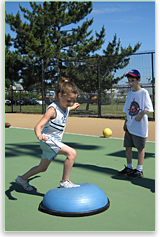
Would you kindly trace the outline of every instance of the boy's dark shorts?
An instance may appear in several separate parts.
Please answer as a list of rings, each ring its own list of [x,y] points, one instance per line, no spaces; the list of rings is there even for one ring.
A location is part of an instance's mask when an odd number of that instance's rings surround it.
[[[125,132],[124,141],[124,147],[130,147],[141,148],[145,148],[146,138],[141,137],[131,134],[127,131]]]

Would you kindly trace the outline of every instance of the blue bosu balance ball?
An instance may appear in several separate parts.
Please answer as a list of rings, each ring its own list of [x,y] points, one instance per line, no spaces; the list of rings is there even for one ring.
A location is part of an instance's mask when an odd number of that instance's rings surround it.
[[[55,188],[48,191],[45,195],[42,202],[41,202],[39,206],[39,210],[46,213],[54,215],[61,216],[75,217],[91,215],[99,213],[104,211],[107,210],[110,205],[109,199],[107,197],[105,193],[101,188],[96,185],[89,183],[77,183],[81,186],[80,187],[68,188]]]

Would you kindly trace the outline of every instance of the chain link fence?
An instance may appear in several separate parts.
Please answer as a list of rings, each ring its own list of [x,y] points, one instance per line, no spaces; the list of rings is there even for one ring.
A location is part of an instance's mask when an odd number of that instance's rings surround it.
[[[140,71],[141,75],[141,79],[140,86],[148,91],[153,103],[154,112],[149,114],[149,119],[155,119],[155,52],[146,52],[144,53],[139,53],[127,56],[129,59],[128,65],[122,69],[115,70],[114,68],[109,70],[105,64],[107,58],[108,62],[112,63],[113,58],[104,56],[101,56],[86,58],[79,60],[75,59],[69,60],[61,60],[61,68],[59,60],[58,63],[57,74],[51,79],[55,81],[62,76],[67,77],[77,85],[78,85],[79,91],[76,101],[81,104],[79,109],[71,112],[71,116],[83,116],[106,117],[120,117],[124,118],[125,116],[123,109],[127,94],[131,90],[127,82],[127,78],[123,76],[132,69],[136,69]],[[42,90],[24,91],[22,87],[17,88],[5,89],[5,112],[9,112],[14,113],[14,112],[25,113],[40,113],[44,114],[47,106],[55,100],[55,86],[48,88],[45,85],[46,79],[45,70],[42,66]]]

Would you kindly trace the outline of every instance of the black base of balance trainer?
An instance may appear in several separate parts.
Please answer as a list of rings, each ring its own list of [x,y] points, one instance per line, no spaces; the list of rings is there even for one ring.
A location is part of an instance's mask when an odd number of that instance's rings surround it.
[[[76,217],[87,216],[97,214],[102,212],[108,209],[110,205],[110,202],[106,195],[104,191],[96,185],[88,183],[79,183],[80,187],[70,188],[59,188],[52,189],[47,192],[39,206],[39,211],[49,214],[58,216],[71,217]]]

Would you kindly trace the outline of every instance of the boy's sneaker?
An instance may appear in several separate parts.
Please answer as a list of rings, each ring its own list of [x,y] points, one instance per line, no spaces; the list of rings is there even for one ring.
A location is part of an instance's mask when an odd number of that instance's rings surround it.
[[[20,176],[18,176],[15,181],[16,181],[16,183],[21,185],[26,191],[32,191],[33,189],[31,185],[28,185],[30,184],[26,181],[23,181]]]
[[[74,184],[69,180],[67,180],[67,181],[62,183],[61,181],[60,184],[60,188],[67,188],[80,187],[80,185]]]
[[[127,173],[127,178],[132,179],[143,178],[144,176],[143,175],[143,171],[139,171],[136,169],[134,169],[132,173],[128,174]]]
[[[118,174],[120,176],[124,176],[125,174],[125,176],[133,172],[133,169],[131,169],[126,166],[125,167],[122,171],[119,171]]]

